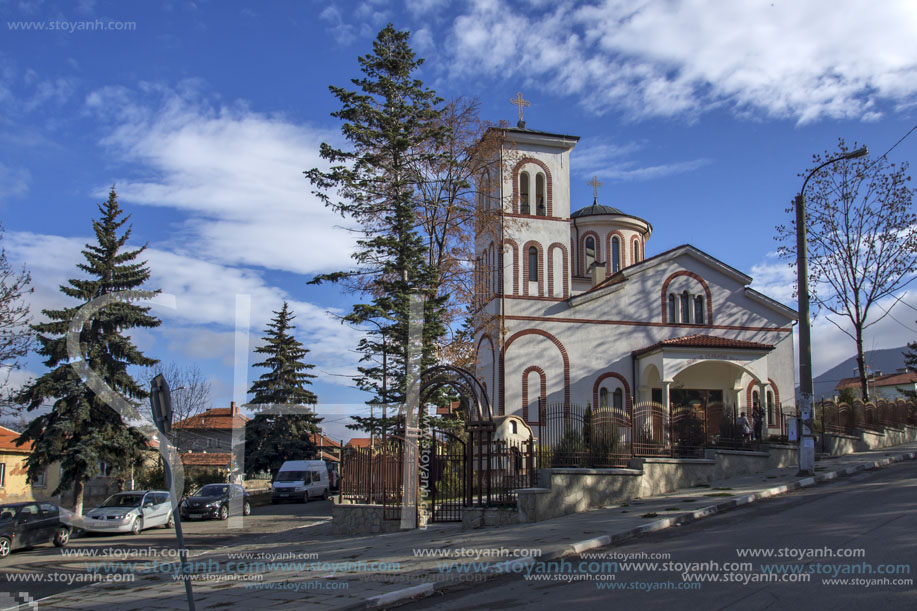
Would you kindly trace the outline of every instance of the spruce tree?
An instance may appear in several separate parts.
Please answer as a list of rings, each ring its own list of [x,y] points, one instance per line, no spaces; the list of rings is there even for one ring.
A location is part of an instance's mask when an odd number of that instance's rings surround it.
[[[60,288],[61,292],[81,303],[70,308],[42,311],[50,321],[34,325],[40,346],[37,352],[46,357],[44,363],[50,370],[22,390],[17,398],[30,412],[53,400],[52,410],[33,419],[17,441],[34,443],[33,451],[26,460],[29,481],[33,481],[49,465],[60,462],[61,479],[54,495],[73,487],[76,513],[81,514],[84,482],[99,473],[100,460],[124,473],[142,462],[148,439],[141,431],[125,423],[120,414],[93,392],[70,363],[66,335],[71,320],[81,307],[94,299],[122,291],[132,291],[133,298],[149,298],[159,292],[138,290],[151,277],[146,262],[136,260],[147,246],[134,250],[124,249],[132,231],[130,226],[118,235],[130,216],[123,216],[113,187],[106,202],[98,207],[102,217],[92,223],[98,244],[87,244],[82,252],[85,262],[76,264],[79,269],[89,275],[89,279],[72,279]],[[99,310],[83,328],[80,339],[83,360],[114,391],[135,405],[147,398],[148,392],[134,380],[128,371],[128,366],[151,366],[159,362],[143,355],[125,333],[131,329],[158,327],[160,320],[149,314],[149,309],[124,299],[117,299]]]
[[[248,473],[264,471],[276,472],[284,461],[310,459],[317,455],[315,444],[311,440],[311,435],[319,430],[317,425],[321,420],[312,413],[292,414],[281,414],[284,405],[304,406],[317,403],[317,396],[306,388],[315,376],[307,372],[315,366],[302,360],[309,351],[292,335],[294,315],[285,301],[280,311],[274,312],[275,316],[264,331],[264,345],[257,348],[254,352],[266,355],[265,360],[254,365],[269,369],[254,382],[248,392],[254,396],[249,403],[267,408],[246,424],[245,468]],[[280,410],[271,410],[270,406],[278,406]]]
[[[442,101],[413,76],[422,64],[408,45],[409,33],[398,31],[390,24],[379,33],[370,54],[358,58],[364,77],[351,80],[359,91],[330,86],[342,109],[331,114],[343,121],[342,132],[352,149],[340,151],[323,142],[319,154],[333,165],[329,171],[315,169],[305,172],[325,204],[359,223],[361,235],[354,253],[355,269],[317,276],[311,283],[342,280],[369,299],[369,303],[357,304],[344,320],[368,331],[357,347],[364,365],[359,368],[358,387],[373,394],[368,403],[402,403],[408,378],[406,370],[411,300],[416,295],[424,300],[421,369],[433,365],[444,332],[443,311],[447,297],[438,294],[439,281],[437,268],[428,261],[428,236],[422,233],[416,211],[422,197],[423,167],[433,164],[445,129],[436,106]],[[387,353],[385,370],[381,367],[383,342]],[[363,429],[373,428],[373,423],[363,418]],[[372,321],[373,327],[362,326]]]

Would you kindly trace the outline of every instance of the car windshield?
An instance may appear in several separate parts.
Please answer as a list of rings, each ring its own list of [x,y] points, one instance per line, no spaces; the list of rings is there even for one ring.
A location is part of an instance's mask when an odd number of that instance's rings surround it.
[[[194,496],[207,497],[221,496],[227,493],[228,486],[224,484],[208,484],[196,492]]]
[[[281,471],[278,475],[276,481],[284,482],[288,482],[301,481],[305,479],[305,471]]]
[[[102,505],[102,507],[134,507],[139,506],[143,498],[143,494],[120,494],[109,497]]]
[[[0,509],[0,521],[9,520],[13,520],[18,512],[19,508],[15,506],[2,506]]]

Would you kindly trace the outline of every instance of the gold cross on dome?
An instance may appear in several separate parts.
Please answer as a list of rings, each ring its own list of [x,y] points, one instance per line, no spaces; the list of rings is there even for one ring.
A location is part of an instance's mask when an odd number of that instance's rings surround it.
[[[593,176],[591,180],[587,184],[593,187],[594,200],[597,200],[597,192],[598,188],[604,184],[598,181],[597,176]]]
[[[523,99],[521,92],[517,92],[516,98],[510,100],[510,102],[518,107],[518,111],[519,121],[523,121],[523,111],[524,107],[530,106],[530,102]]]

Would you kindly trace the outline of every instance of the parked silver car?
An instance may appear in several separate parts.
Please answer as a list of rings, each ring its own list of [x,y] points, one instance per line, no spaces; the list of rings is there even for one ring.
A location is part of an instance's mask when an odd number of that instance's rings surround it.
[[[129,491],[112,495],[102,505],[91,510],[86,515],[84,521],[84,529],[93,532],[110,532],[139,534],[143,529],[158,526],[171,528],[175,525],[169,491]]]

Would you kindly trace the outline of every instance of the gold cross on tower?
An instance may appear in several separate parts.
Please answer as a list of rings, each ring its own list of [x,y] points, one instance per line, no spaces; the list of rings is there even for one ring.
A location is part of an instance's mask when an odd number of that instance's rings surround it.
[[[587,184],[593,187],[594,198],[594,202],[597,202],[597,192],[598,188],[604,184],[598,181],[597,176],[593,176],[591,180]]]
[[[524,118],[524,107],[530,106],[530,102],[523,99],[521,92],[517,92],[516,98],[510,100],[510,102],[518,107],[518,118],[519,116],[518,126],[523,129],[525,125]]]

